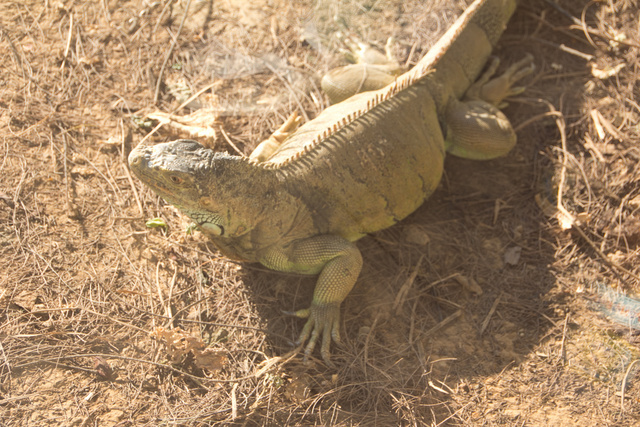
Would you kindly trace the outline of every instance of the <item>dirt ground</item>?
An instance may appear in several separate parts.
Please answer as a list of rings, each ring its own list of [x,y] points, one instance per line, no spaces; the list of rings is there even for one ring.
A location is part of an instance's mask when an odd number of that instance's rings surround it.
[[[280,0],[191,1],[185,20],[186,1],[4,1],[0,5],[0,424],[6,426],[311,425],[362,426],[625,426],[640,425],[640,299],[640,199],[639,12],[636,0],[522,2],[495,52],[506,66],[529,52],[535,56],[536,73],[522,81],[527,89],[504,110],[518,131],[518,145],[507,157],[483,163],[448,157],[441,186],[425,205],[399,225],[360,240],[364,270],[342,309],[342,347],[333,347],[335,370],[324,365],[316,352],[307,364],[291,343],[305,323],[281,312],[308,306],[316,278],[282,274],[225,259],[198,231],[188,232],[189,221],[129,174],[127,153],[161,123],[150,138],[158,142],[189,136],[222,151],[248,153],[295,111],[311,119],[327,105],[317,83],[324,72],[342,63],[343,36],[351,35],[382,48],[390,35],[396,39],[394,54],[402,64],[413,65],[464,9],[465,1],[319,0],[315,3]],[[149,228],[144,223],[156,217],[165,225]]]

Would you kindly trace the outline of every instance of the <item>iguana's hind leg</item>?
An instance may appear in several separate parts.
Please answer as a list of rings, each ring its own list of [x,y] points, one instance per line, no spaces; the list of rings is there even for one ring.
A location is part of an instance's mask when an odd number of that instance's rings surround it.
[[[297,129],[301,122],[302,118],[298,116],[297,112],[293,112],[281,127],[276,130],[269,138],[261,142],[252,152],[249,157],[250,159],[262,162],[266,161],[291,134]]]
[[[402,68],[393,57],[392,50],[393,39],[389,38],[385,47],[386,55],[365,43],[350,40],[350,50],[345,52],[345,57],[354,64],[333,69],[324,75],[321,81],[321,87],[333,105],[358,93],[380,89],[393,82],[398,74],[402,72]]]
[[[497,58],[492,62],[487,70],[467,91],[462,101],[452,100],[447,107],[446,114],[446,143],[448,152],[461,157],[479,160],[490,159],[504,155],[512,149],[516,142],[516,135],[509,121],[498,108],[505,105],[503,101],[506,97],[521,93],[525,88],[513,86],[516,82],[533,71],[532,56],[528,54],[524,59],[514,64],[498,77],[492,78],[498,65]]]
[[[322,358],[327,364],[332,365],[330,358],[330,344],[332,339],[338,344],[340,340],[340,305],[354,285],[362,267],[362,256],[355,244],[339,236],[333,235],[322,235],[296,241],[284,248],[270,248],[259,261],[265,266],[274,270],[307,274],[319,274],[311,306],[307,309],[300,310],[291,314],[308,319],[298,339],[299,345],[308,340],[305,351],[307,357],[314,349],[319,337],[322,337],[321,352]]]

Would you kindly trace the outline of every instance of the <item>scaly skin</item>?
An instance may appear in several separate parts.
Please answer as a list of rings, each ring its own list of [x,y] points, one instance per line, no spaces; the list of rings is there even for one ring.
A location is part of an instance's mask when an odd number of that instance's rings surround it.
[[[380,89],[392,83],[401,72],[402,68],[393,58],[391,50],[393,40],[391,37],[387,42],[384,55],[362,42],[350,42],[351,51],[344,55],[356,63],[350,65],[333,69],[323,76],[321,80],[321,86],[331,103],[335,104],[361,92]]]
[[[435,190],[441,178],[445,152],[476,159],[494,158],[507,153],[515,143],[515,134],[508,120],[497,108],[505,97],[521,90],[512,88],[513,83],[532,71],[530,57],[509,68],[502,76],[491,79],[498,62],[492,63],[484,76],[480,73],[515,7],[515,0],[476,0],[417,65],[385,87],[355,95],[328,108],[313,120],[297,128],[300,120],[294,115],[271,137],[259,145],[249,158],[214,152],[193,141],[182,140],[153,146],[139,145],[129,156],[130,169],[147,185],[194,220],[202,231],[229,257],[261,263],[274,270],[319,275],[311,306],[294,314],[308,319],[299,338],[300,343],[307,342],[304,354],[309,355],[322,336],[321,356],[330,365],[330,340],[339,341],[340,305],[355,284],[362,265],[362,257],[354,242],[366,234],[391,226],[411,213]],[[362,73],[356,69],[355,78],[347,71],[334,73],[352,81],[361,79]]]

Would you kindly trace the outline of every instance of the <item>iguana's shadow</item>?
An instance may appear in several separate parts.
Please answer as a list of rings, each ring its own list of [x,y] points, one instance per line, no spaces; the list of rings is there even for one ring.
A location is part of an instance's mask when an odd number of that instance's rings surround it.
[[[532,194],[534,147],[520,147],[505,158],[482,163],[452,157],[446,160],[446,175],[436,193],[416,212],[396,226],[360,240],[358,244],[364,259],[364,267],[355,287],[343,304],[341,332],[345,346],[333,350],[336,365],[347,369],[353,379],[358,378],[357,367],[364,369],[367,363],[375,365],[385,372],[393,371],[398,359],[432,373],[467,375],[489,375],[525,358],[552,325],[548,320],[548,308],[543,297],[555,283],[548,269],[553,260],[553,248],[539,244],[544,232],[540,225],[541,217]],[[281,310],[294,310],[309,307],[317,277],[280,274],[255,265],[247,265],[243,270],[245,283],[250,289],[257,312],[267,323],[268,338],[276,353],[284,353],[291,349],[304,324],[303,320],[284,315]],[[414,369],[396,373],[397,377],[406,379],[415,373]],[[320,358],[317,349],[313,355]]]

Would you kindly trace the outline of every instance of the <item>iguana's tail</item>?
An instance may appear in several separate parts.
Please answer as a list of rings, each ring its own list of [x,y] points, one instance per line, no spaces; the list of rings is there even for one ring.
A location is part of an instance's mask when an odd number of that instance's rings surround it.
[[[414,82],[429,74],[436,73],[436,80],[450,89],[457,98],[462,97],[467,88],[478,78],[493,49],[504,30],[517,5],[517,0],[475,0],[464,12],[420,61],[413,68],[398,79],[400,86],[405,86],[401,80],[406,80]]]

